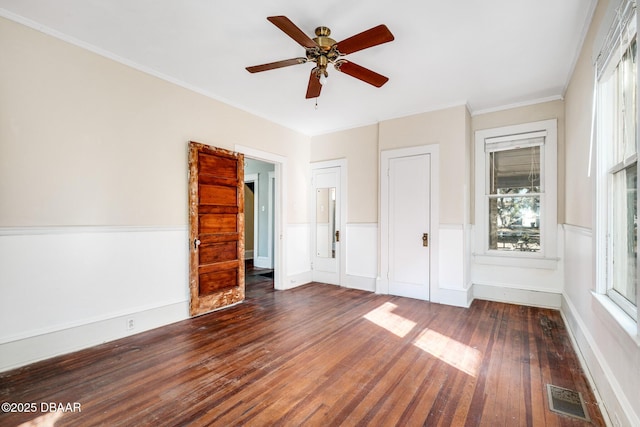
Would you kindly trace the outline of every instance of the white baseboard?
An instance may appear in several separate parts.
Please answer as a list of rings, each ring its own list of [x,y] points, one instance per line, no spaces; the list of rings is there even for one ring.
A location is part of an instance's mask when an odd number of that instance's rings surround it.
[[[482,284],[474,284],[472,292],[473,298],[493,301],[548,308],[559,309],[561,306],[561,294],[549,292],[512,288]]]
[[[311,270],[299,273],[287,276],[283,287],[278,290],[282,290],[291,289],[312,282],[312,274]]]
[[[73,327],[0,344],[0,372],[12,369],[42,360],[61,355],[122,338],[186,319],[188,318],[188,301],[172,304]],[[131,318],[133,322],[133,329],[128,330],[128,322]]]

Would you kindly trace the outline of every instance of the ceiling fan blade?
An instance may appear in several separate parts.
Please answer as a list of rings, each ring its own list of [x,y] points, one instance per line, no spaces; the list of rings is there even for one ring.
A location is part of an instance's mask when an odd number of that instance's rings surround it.
[[[317,46],[315,42],[291,21],[285,16],[273,16],[266,18],[271,22],[292,38],[294,40],[301,45],[306,48],[314,48]]]
[[[259,72],[290,66],[295,65],[306,63],[308,59],[300,57],[301,58],[294,58],[275,62],[259,65],[247,67],[246,68],[250,73],[254,73]]]
[[[380,25],[355,35],[337,43],[336,44],[338,51],[343,54],[348,54],[394,40],[394,36],[385,25]]]
[[[310,76],[307,90],[306,95],[306,99],[319,97],[321,92],[322,86],[319,80],[317,72],[317,68],[314,68],[311,72]]]
[[[341,60],[336,63],[335,67],[337,70],[363,81],[377,87],[380,87],[386,83],[389,79],[386,77],[366,68],[349,61]]]

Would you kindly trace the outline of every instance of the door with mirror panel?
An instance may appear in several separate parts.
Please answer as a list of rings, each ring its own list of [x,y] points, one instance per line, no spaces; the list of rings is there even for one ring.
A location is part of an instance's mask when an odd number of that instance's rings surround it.
[[[313,169],[313,192],[314,198],[313,203],[312,260],[313,281],[340,285],[340,255],[341,245],[340,226],[341,222],[340,213],[340,167]]]

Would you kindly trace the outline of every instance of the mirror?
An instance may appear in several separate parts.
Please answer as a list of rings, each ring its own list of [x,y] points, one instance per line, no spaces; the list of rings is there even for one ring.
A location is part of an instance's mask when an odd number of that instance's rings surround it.
[[[318,257],[331,258],[335,258],[336,230],[335,218],[336,214],[336,187],[330,187],[328,188],[318,188],[316,196],[316,253]]]

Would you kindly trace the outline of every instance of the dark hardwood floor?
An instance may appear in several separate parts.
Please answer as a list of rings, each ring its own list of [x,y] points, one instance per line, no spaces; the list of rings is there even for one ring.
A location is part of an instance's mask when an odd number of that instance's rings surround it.
[[[0,413],[0,426],[10,426],[33,421],[32,425],[80,426],[238,425],[327,426],[342,425],[377,426],[562,426],[605,425],[576,357],[558,311],[476,300],[468,310],[398,297],[380,295],[316,283],[285,291],[273,291],[272,281],[262,276],[248,280],[246,303],[116,341],[0,374],[0,402],[37,403],[36,413]],[[583,393],[592,422],[587,422],[549,412],[545,385],[549,383]],[[40,413],[42,402],[81,404],[81,412]]]

